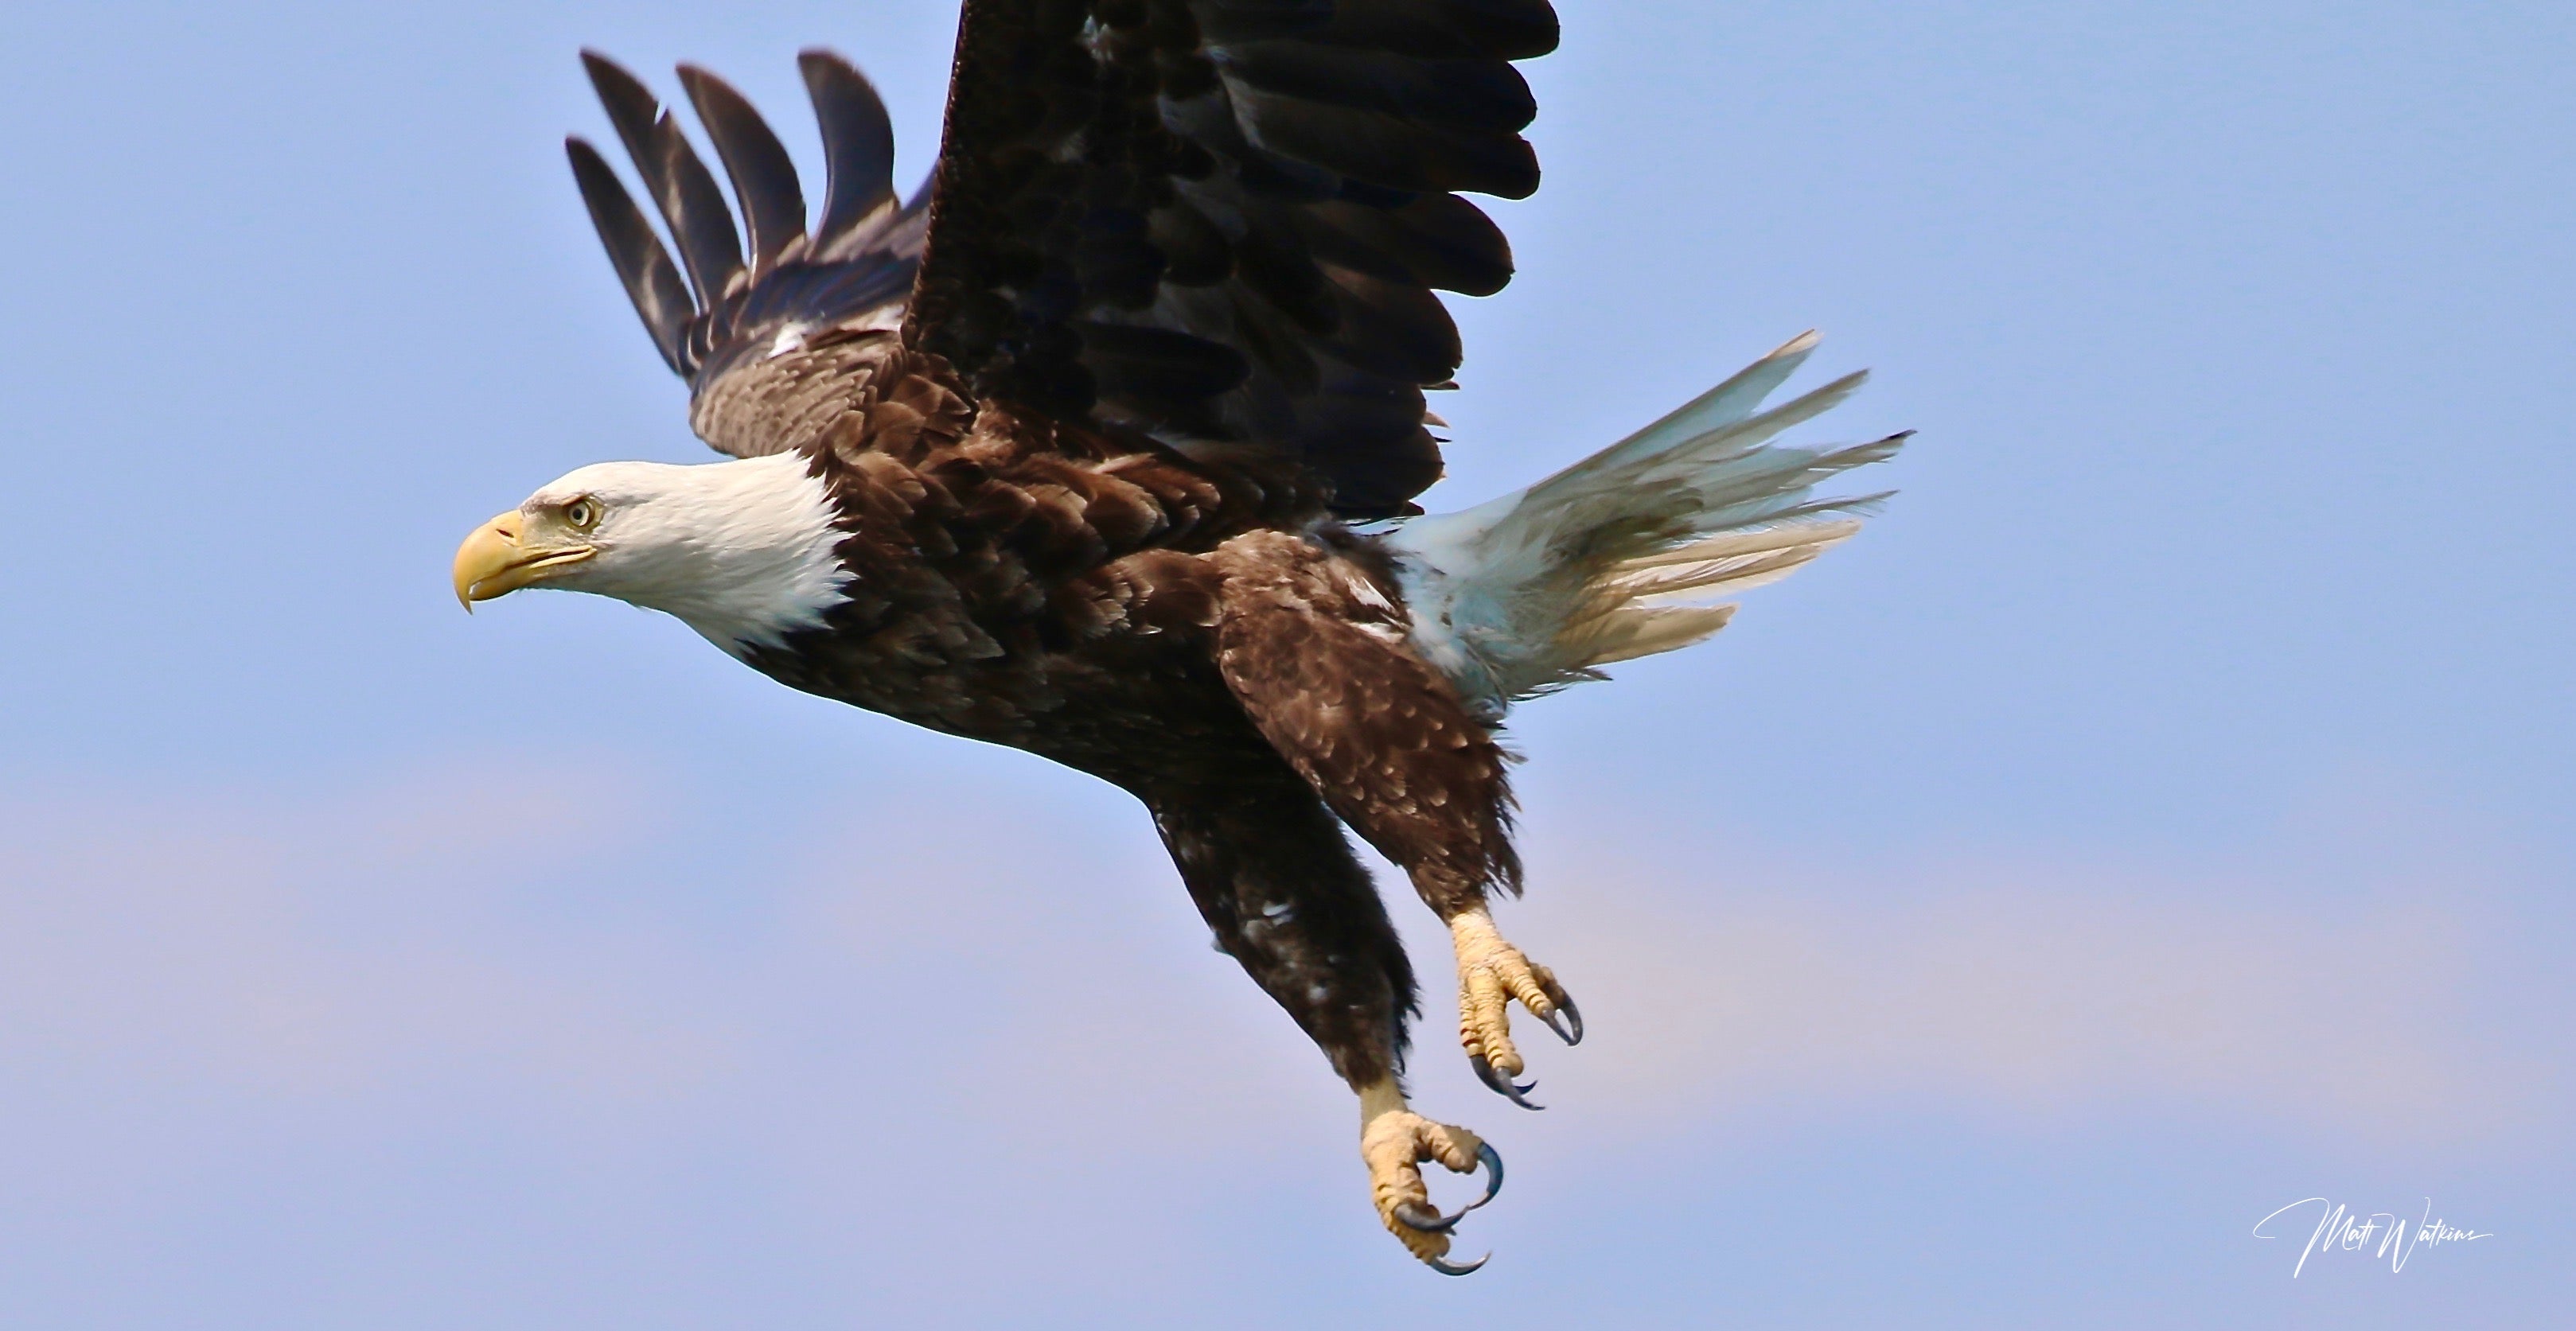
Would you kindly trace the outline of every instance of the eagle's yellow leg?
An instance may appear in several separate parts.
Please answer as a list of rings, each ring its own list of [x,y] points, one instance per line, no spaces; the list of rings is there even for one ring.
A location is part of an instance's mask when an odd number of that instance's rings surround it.
[[[1509,1004],[1516,999],[1569,1045],[1579,1041],[1583,1030],[1579,1012],[1549,969],[1533,962],[1500,935],[1486,909],[1480,905],[1460,911],[1449,918],[1460,988],[1460,1039],[1473,1067],[1488,1085],[1526,1107],[1538,1108],[1524,1098],[1528,1088],[1512,1082],[1527,1066],[1510,1036]]]
[[[1502,1178],[1500,1157],[1476,1134],[1464,1128],[1434,1122],[1412,1111],[1396,1081],[1391,1076],[1361,1089],[1361,1153],[1370,1173],[1372,1198],[1383,1224],[1419,1260],[1446,1274],[1462,1275],[1481,1267],[1483,1259],[1463,1266],[1446,1260],[1457,1218],[1494,1197]],[[1419,1165],[1433,1161],[1456,1173],[1471,1173],[1482,1163],[1490,1171],[1485,1197],[1446,1217],[1432,1207]]]

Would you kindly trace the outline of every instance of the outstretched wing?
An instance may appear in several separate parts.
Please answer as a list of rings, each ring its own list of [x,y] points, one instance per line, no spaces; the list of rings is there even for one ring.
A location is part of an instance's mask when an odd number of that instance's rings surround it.
[[[865,77],[832,53],[809,49],[799,61],[822,133],[829,179],[820,219],[810,228],[798,173],[780,142],[740,93],[705,70],[682,65],[679,76],[740,202],[741,228],[712,174],[671,116],[636,77],[595,51],[583,53],[589,75],[651,201],[680,254],[678,263],[600,153],[579,136],[566,140],[573,171],[602,241],[659,352],[692,389],[692,425],[715,449],[743,457],[782,451],[804,437],[800,417],[827,417],[840,406],[830,355],[777,358],[836,331],[896,328],[916,277],[926,219],[925,197],[899,204],[892,186],[893,138],[886,110]]]
[[[1061,418],[1138,425],[1185,449],[1205,439],[1291,450],[1334,485],[1335,509],[1351,517],[1399,512],[1440,474],[1439,446],[1425,427],[1423,389],[1449,381],[1461,360],[1457,329],[1433,289],[1481,295],[1500,290],[1512,272],[1504,236],[1460,191],[1523,198],[1539,183],[1534,153],[1520,134],[1536,104],[1512,62],[1552,50],[1558,22],[1547,0],[966,0],[922,268],[903,330],[910,344],[948,357],[977,391]]]

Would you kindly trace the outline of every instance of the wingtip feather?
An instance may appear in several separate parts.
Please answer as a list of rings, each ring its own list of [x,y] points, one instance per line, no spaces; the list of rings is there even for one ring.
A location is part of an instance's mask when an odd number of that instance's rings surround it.
[[[682,85],[715,147],[732,185],[750,240],[755,263],[763,270],[775,264],[793,243],[805,235],[805,205],[796,170],[783,145],[747,98],[720,77],[698,65],[683,63],[676,69]]]
[[[696,312],[688,287],[668,251],[602,154],[579,135],[568,135],[564,145],[579,190],[610,260],[658,351],[675,373],[688,374],[685,352],[686,326]]]
[[[892,214],[895,195],[892,178],[895,146],[890,118],[873,84],[852,63],[829,49],[817,47],[801,51],[797,60],[823,137],[827,170],[826,200],[813,230],[815,248],[827,251],[869,228],[871,220]]]

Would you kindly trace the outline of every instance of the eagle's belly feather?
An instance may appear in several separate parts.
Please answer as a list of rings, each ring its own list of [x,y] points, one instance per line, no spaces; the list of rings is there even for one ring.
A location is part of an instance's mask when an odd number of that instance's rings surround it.
[[[779,649],[754,651],[745,660],[789,686],[941,732],[1030,751],[1132,790],[1159,785],[1194,767],[1239,762],[1247,752],[1267,747],[1221,678],[1206,633],[1148,623],[1129,613],[1079,639],[1069,639],[1060,623],[1034,622],[999,632],[957,612],[906,616],[866,631],[827,628],[794,636]]]
[[[1357,630],[1356,652],[1331,653],[1300,668],[1383,677],[1378,653],[1414,657],[1399,589],[1372,545],[1327,524],[1301,534],[1266,528],[1242,533],[1201,554],[1148,548],[1042,585],[1014,589],[988,579],[951,579],[925,561],[883,565],[851,581],[852,609],[743,659],[789,686],[946,733],[1025,749],[1138,792],[1198,780],[1224,780],[1248,762],[1270,761],[1275,748],[1248,715],[1220,660],[1229,625],[1253,618],[1284,624],[1308,619]],[[1319,640],[1292,630],[1282,642]]]

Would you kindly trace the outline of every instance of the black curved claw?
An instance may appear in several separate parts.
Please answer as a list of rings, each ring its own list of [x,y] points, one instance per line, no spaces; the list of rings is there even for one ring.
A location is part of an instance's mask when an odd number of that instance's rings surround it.
[[[1569,1047],[1580,1044],[1584,1033],[1584,1025],[1579,1009],[1570,996],[1564,996],[1557,1002],[1555,1010],[1542,1019],[1552,1032]],[[1566,1023],[1560,1027],[1558,1018],[1561,1014]]]
[[[1452,1276],[1463,1276],[1475,1272],[1490,1260],[1491,1252],[1464,1266],[1451,1263],[1440,1257],[1433,1257],[1424,1259],[1427,1265],[1441,1274]]]
[[[1484,1193],[1481,1197],[1463,1207],[1455,1214],[1460,1217],[1491,1202],[1498,1194],[1503,1185],[1505,1174],[1504,1163],[1498,1152],[1488,1143],[1479,1143],[1478,1160],[1488,1175]]]
[[[1483,1055],[1471,1055],[1469,1061],[1474,1072],[1487,1087],[1525,1109],[1543,1110],[1544,1106],[1532,1102],[1526,1098],[1527,1093],[1535,1089],[1535,1083],[1516,1085],[1497,1071]]]
[[[1476,1158],[1488,1176],[1484,1194],[1451,1214],[1444,1216],[1419,1203],[1408,1200],[1398,1204],[1393,1213],[1398,1221],[1419,1232],[1448,1233],[1469,1213],[1491,1202],[1499,1194],[1504,1178],[1504,1164],[1499,1154],[1487,1143],[1481,1143]]]
[[[1420,1232],[1437,1233],[1449,1231],[1463,1214],[1443,1216],[1421,1203],[1407,1200],[1397,1204],[1393,1211],[1394,1218],[1407,1227]]]

